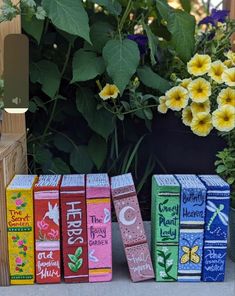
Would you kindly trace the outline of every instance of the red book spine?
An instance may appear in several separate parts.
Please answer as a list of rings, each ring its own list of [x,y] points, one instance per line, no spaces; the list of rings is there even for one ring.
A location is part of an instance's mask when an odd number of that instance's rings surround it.
[[[61,272],[60,233],[59,194],[60,176],[40,176],[38,183],[35,184],[34,200],[35,222],[35,250],[36,282],[40,284],[51,283],[59,283],[61,280]]]
[[[68,175],[63,177],[60,191],[61,201],[61,211],[62,233],[62,248],[63,256],[64,278],[65,282],[71,283],[89,282],[88,261],[87,229],[87,215],[86,210],[85,187],[85,175]]]

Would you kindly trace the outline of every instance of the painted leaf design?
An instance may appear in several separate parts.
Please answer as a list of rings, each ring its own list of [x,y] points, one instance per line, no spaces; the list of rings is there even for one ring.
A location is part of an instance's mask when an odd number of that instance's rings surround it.
[[[12,196],[11,198],[12,200],[16,200],[17,198],[17,196]]]
[[[163,263],[159,262],[158,261],[158,265],[164,268],[165,268],[165,265]]]
[[[77,261],[76,266],[77,271],[80,269],[83,263],[83,259],[81,258]]]
[[[75,253],[75,255],[77,258],[81,256],[83,251],[82,247],[81,247],[77,248],[77,249]]]
[[[69,269],[73,272],[77,272],[77,268],[76,268],[75,264],[71,263],[68,263],[68,265]]]
[[[166,271],[168,274],[171,270],[173,266],[172,264],[171,266],[169,266],[166,270]]]
[[[167,254],[165,258],[167,259],[165,260],[169,259],[172,254],[170,253],[168,254]]]
[[[73,263],[77,263],[78,259],[75,255],[71,254],[68,255],[68,256],[71,262],[72,261]]]
[[[17,195],[18,198],[20,198],[22,194],[21,193],[20,191]]]

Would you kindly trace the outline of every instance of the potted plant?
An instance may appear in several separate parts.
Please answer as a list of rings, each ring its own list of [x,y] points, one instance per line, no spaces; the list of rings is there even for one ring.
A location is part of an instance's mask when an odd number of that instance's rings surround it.
[[[235,73],[235,54],[231,49],[230,37],[234,30],[235,22],[227,18],[229,11],[223,11],[213,10],[211,15],[202,20],[199,24],[199,30],[196,34],[197,45],[195,54],[187,64],[186,72],[174,74],[175,82],[174,86],[159,98],[160,103],[158,109],[159,112],[165,114],[169,110],[176,111],[181,118],[184,125],[189,127],[192,133],[201,137],[207,137],[211,134],[212,130],[222,136],[227,140],[227,147],[222,151],[217,154],[216,168],[216,172],[222,176],[231,186],[231,203],[230,226],[231,258],[235,261],[235,169],[234,165],[235,161],[235,83],[234,79]],[[205,30],[200,27],[200,25],[205,26]]]

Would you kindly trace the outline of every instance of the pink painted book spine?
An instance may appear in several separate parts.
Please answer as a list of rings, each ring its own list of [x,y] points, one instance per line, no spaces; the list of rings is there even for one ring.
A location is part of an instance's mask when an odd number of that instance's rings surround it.
[[[120,228],[124,246],[126,256],[131,278],[133,282],[137,282],[152,279],[154,278],[154,273],[149,249],[145,232],[135,188],[133,180],[131,174],[127,174],[119,176],[111,178],[111,186],[112,196],[116,213]]]
[[[87,175],[86,182],[87,219],[88,239],[88,255],[89,277],[89,282],[106,282],[112,280],[112,240],[111,209],[110,186],[109,179],[107,174],[93,174]]]
[[[61,176],[57,175],[44,175],[39,177],[39,179],[34,188],[34,200],[35,222],[35,249],[36,283],[43,284],[48,283],[59,283],[61,280],[61,262],[60,239],[60,215],[59,210],[60,206],[59,193],[59,189],[61,180]]]

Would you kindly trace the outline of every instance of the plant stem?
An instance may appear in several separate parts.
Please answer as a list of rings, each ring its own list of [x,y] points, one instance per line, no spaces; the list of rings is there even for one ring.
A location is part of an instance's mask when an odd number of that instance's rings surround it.
[[[127,18],[128,18],[129,15],[132,7],[132,2],[134,1],[130,0],[129,0],[125,11],[119,25],[119,32],[122,32],[123,28]]]
[[[43,133],[42,140],[42,142],[44,142],[46,134],[47,134],[48,130],[49,129],[51,124],[53,120],[57,105],[58,100],[59,88],[61,87],[59,87],[54,98],[54,102],[51,113],[49,120]],[[72,47],[72,43],[69,43],[69,44],[68,48],[64,65],[60,75],[60,81],[62,81],[63,76],[68,65],[69,60]]]

